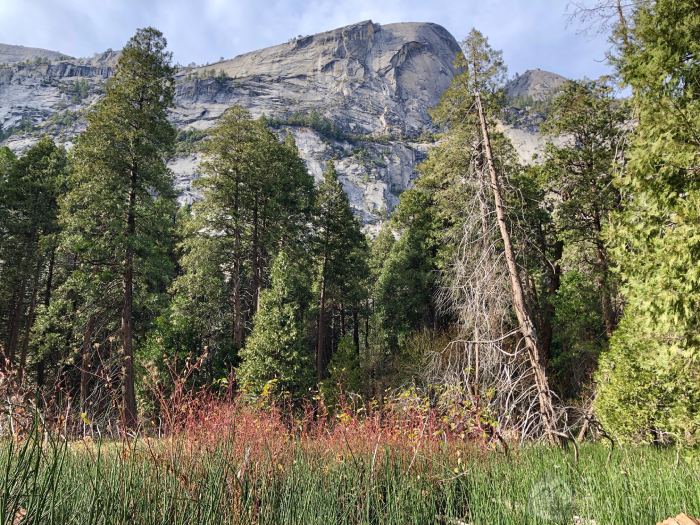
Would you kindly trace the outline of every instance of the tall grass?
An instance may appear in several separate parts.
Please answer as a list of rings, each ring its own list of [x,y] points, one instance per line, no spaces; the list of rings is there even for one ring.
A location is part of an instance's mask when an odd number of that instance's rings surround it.
[[[406,433],[404,444],[395,436],[387,440],[352,421],[319,432],[301,433],[280,423],[274,414],[236,413],[228,432],[220,428],[215,440],[205,421],[199,434],[186,432],[176,437],[125,442],[58,441],[36,432],[21,443],[5,441],[0,452],[0,521],[4,524],[250,524],[429,524],[433,523],[514,524],[570,524],[575,522],[605,524],[650,524],[680,512],[700,515],[700,476],[670,450],[650,448],[610,448],[595,443],[582,446],[578,463],[570,452],[542,445],[516,449],[509,456],[455,440],[420,441]]]

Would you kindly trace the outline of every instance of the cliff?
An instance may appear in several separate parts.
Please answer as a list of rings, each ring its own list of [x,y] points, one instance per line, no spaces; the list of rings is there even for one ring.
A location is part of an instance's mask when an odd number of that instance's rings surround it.
[[[428,113],[451,82],[455,72],[453,62],[459,47],[453,36],[439,25],[428,23],[404,23],[381,25],[367,21],[319,34],[294,38],[286,43],[204,66],[179,69],[176,78],[176,105],[170,116],[180,131],[177,153],[170,163],[184,202],[198,197],[191,190],[191,181],[199,176],[196,143],[226,109],[234,104],[248,108],[255,117],[265,115],[280,134],[292,133],[311,173],[319,179],[327,161],[335,158],[337,171],[354,209],[369,230],[375,229],[386,218],[416,174],[416,167],[432,144],[434,128]],[[0,45],[0,87],[0,141],[21,152],[43,132],[70,146],[73,137],[84,128],[84,113],[103,93],[105,80],[111,75],[119,53],[112,50],[88,59],[73,59],[63,54],[39,49]],[[505,126],[508,133],[537,143],[537,130]]]

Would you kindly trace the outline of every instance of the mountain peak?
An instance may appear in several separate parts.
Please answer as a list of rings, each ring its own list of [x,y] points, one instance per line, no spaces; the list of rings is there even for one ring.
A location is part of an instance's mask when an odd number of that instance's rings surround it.
[[[505,90],[507,97],[511,100],[522,98],[527,98],[536,101],[542,101],[551,98],[561,87],[568,79],[558,74],[540,69],[530,69],[519,75],[518,75],[506,84]]]

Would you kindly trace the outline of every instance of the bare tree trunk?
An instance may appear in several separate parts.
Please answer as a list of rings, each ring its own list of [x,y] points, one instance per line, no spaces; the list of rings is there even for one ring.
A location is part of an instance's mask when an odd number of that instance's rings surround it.
[[[121,319],[122,349],[122,369],[123,421],[125,428],[133,430],[138,425],[135,392],[135,385],[133,355],[133,295],[134,263],[133,242],[135,234],[135,217],[136,195],[137,172],[135,166],[131,171],[131,185],[129,196],[127,223],[127,243],[124,266],[123,281],[123,303]]]
[[[540,359],[540,349],[537,338],[536,328],[527,309],[524,293],[508,228],[500,181],[494,163],[487,122],[480,95],[477,90],[475,95],[476,106],[478,113],[484,150],[487,166],[490,176],[497,221],[504,246],[505,256],[509,274],[515,312],[526,347],[529,360],[535,379],[539,405],[539,413],[543,423],[545,432],[550,439],[554,438],[555,426],[553,405],[546,374]]]
[[[584,416],[584,420],[582,425],[577,436],[577,442],[583,442],[590,426],[590,422],[593,416],[594,411],[595,397],[595,393],[592,398]]]
[[[621,0],[616,0],[616,8],[619,22],[620,26],[620,30],[623,41],[624,47],[627,48],[629,47],[629,28],[627,22],[621,2]]]

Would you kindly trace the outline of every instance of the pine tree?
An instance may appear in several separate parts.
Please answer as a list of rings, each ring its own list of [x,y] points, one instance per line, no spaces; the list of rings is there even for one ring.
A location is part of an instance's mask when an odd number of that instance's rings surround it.
[[[313,373],[312,357],[308,339],[307,314],[311,300],[310,277],[307,263],[298,255],[283,250],[276,256],[271,272],[271,286],[261,293],[259,309],[255,317],[253,331],[241,353],[241,363],[237,370],[237,377],[242,391],[254,398],[263,397],[264,401],[269,402],[298,397],[308,390],[312,383]]]
[[[148,310],[154,299],[153,293],[163,293],[169,273],[169,256],[175,202],[172,177],[164,162],[174,146],[175,130],[166,118],[173,101],[173,71],[163,35],[152,27],[137,31],[122,50],[113,79],[108,82],[105,94],[88,116],[88,128],[78,137],[73,156],[74,164],[69,183],[69,191],[61,205],[61,223],[65,230],[63,248],[76,256],[77,266],[64,287],[64,296],[73,295],[80,306],[83,340],[94,336],[91,319],[100,318],[107,331],[118,329],[121,340],[122,378],[122,415],[125,426],[133,430],[137,424],[134,360],[134,335],[143,332],[154,313]],[[118,328],[114,323],[118,311]]]
[[[382,352],[391,355],[395,354],[404,340],[414,331],[424,328],[431,328],[436,314],[433,297],[436,292],[436,275],[435,247],[433,243],[433,209],[429,194],[417,188],[402,193],[400,202],[390,222],[390,227],[396,228],[399,234],[398,240],[392,242],[388,253],[384,254],[382,262],[376,277],[373,292],[376,318],[382,341]]]
[[[0,216],[5,216],[1,233],[2,241],[0,248],[0,315],[3,338],[1,344],[3,364],[16,365],[18,382],[22,382],[27,363],[31,331],[37,312],[43,288],[52,289],[52,271],[58,231],[57,216],[57,200],[64,187],[67,163],[66,152],[47,138],[43,138],[17,160],[9,152],[3,153],[0,168],[4,172],[0,179],[2,201],[0,205]]]
[[[476,341],[467,345],[466,360],[471,360],[470,354],[473,350],[475,362],[481,367],[481,346],[500,352],[499,346],[488,341],[505,341],[502,330],[507,322],[504,292],[509,295],[510,311],[515,316],[524,347],[523,354],[528,364],[539,410],[539,419],[543,433],[551,439],[556,433],[555,416],[545,366],[548,350],[547,337],[542,337],[542,327],[532,300],[535,290],[530,273],[525,271],[530,255],[521,249],[531,242],[526,235],[518,239],[519,220],[511,205],[509,188],[521,175],[521,171],[513,161],[512,151],[504,137],[493,131],[496,118],[501,110],[502,86],[505,74],[501,53],[492,49],[487,40],[480,32],[473,29],[462,44],[463,53],[457,57],[456,66],[461,69],[433,112],[434,120],[448,128],[447,137],[459,138],[451,141],[453,146],[461,145],[466,150],[463,154],[457,150],[453,155],[465,169],[457,180],[466,193],[463,201],[468,205],[462,218],[471,214],[470,220],[457,221],[464,233],[457,243],[449,280],[444,284],[447,291],[446,301],[460,318],[465,340]],[[509,388],[501,384],[499,391]],[[519,208],[531,207],[528,202]]]
[[[622,196],[623,210],[615,216],[609,235],[614,259],[619,267],[625,304],[623,318],[610,343],[610,351],[604,355],[598,375],[599,392],[595,412],[608,430],[623,438],[647,441],[669,441],[696,444],[700,441],[700,250],[700,187],[698,173],[698,152],[700,148],[700,100],[699,91],[700,65],[695,58],[700,52],[700,20],[696,2],[688,0],[659,0],[642,4],[634,15],[626,43],[622,45],[618,63],[622,78],[632,89],[632,105],[637,125],[633,135],[626,168],[616,179]]]
[[[344,335],[348,325],[346,321],[346,312],[351,311],[353,315],[353,336],[356,348],[359,352],[359,308],[366,295],[366,287],[365,280],[368,275],[368,245],[360,229],[359,223],[352,213],[348,198],[337,176],[333,163],[329,162],[324,173],[324,179],[319,186],[315,220],[316,236],[318,310],[316,336],[316,369],[319,381],[326,377],[327,367],[338,339]],[[339,329],[332,339],[328,335],[329,318],[335,314]]]
[[[556,194],[561,200],[555,211],[556,226],[569,253],[575,253],[578,261],[588,270],[598,287],[606,334],[610,337],[616,325],[618,314],[615,307],[615,286],[611,281],[609,256],[603,233],[611,213],[617,210],[620,204],[620,193],[613,183],[613,174],[622,155],[625,135],[623,127],[627,118],[624,104],[614,98],[611,86],[600,82],[568,82],[553,102],[543,129],[550,134],[564,138],[564,143],[559,145],[549,144],[545,156],[544,172],[547,178],[548,190]]]
[[[270,261],[282,247],[300,249],[306,246],[314,192],[313,179],[308,173],[292,139],[288,137],[282,142],[270,131],[263,120],[253,120],[245,110],[235,107],[228,110],[210,132],[203,149],[205,160],[202,165],[205,176],[196,182],[203,194],[202,199],[193,204],[191,214],[183,221],[181,265],[184,273],[176,279],[173,288],[174,297],[170,319],[171,328],[190,344],[189,352],[207,352],[219,363],[235,363],[237,351],[242,348],[259,305],[258,298],[261,290],[269,284]],[[169,353],[172,349],[164,348],[161,353]]]

